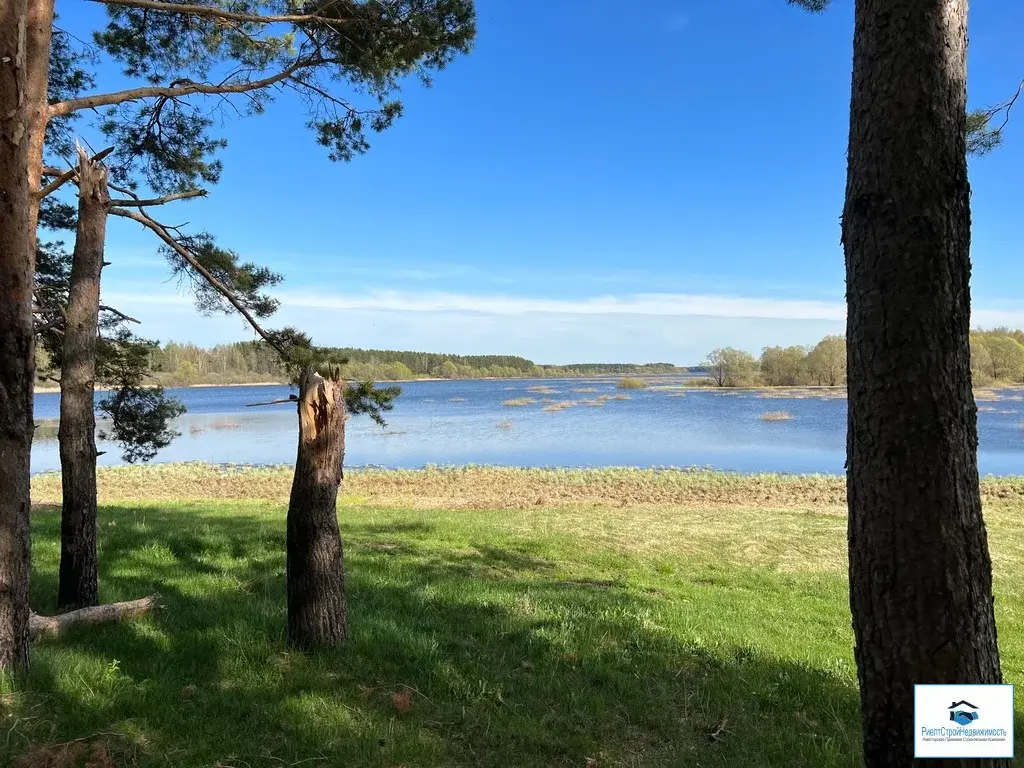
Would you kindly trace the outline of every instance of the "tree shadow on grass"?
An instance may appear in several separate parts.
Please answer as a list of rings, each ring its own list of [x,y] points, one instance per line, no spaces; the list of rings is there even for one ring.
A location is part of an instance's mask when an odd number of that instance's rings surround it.
[[[482,545],[449,554],[431,548],[411,529],[398,550],[384,551],[367,546],[378,534],[396,538],[396,527],[348,527],[347,592],[352,637],[342,649],[299,655],[284,647],[284,529],[255,516],[147,509],[145,526],[135,525],[131,509],[105,508],[102,516],[119,524],[104,530],[101,575],[104,600],[142,596],[157,587],[167,609],[147,620],[84,629],[35,647],[32,670],[8,708],[17,720],[0,755],[23,755],[32,744],[49,744],[99,734],[122,765],[223,766],[339,765],[352,766],[586,766],[589,758],[601,766],[800,766],[857,765],[860,759],[856,691],[849,681],[814,668],[772,658],[755,648],[711,645],[660,626],[662,611],[687,609],[613,582],[557,579],[555,564],[533,553]],[[55,564],[49,555],[36,562],[34,594],[54,587]],[[54,535],[52,519],[36,520],[37,539]]]

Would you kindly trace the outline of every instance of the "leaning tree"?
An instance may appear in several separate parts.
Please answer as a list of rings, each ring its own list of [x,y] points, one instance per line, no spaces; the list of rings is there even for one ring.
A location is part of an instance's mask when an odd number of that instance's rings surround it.
[[[43,139],[48,123],[88,109],[123,111],[110,119],[134,141],[169,122],[203,121],[211,103],[259,113],[280,90],[291,90],[305,102],[311,128],[333,159],[347,159],[367,149],[366,130],[384,130],[401,114],[401,103],[392,98],[405,76],[418,76],[428,83],[430,71],[440,69],[469,48],[475,33],[473,0],[323,0],[298,8],[286,0],[245,0],[227,7],[213,1],[180,3],[157,0],[96,0],[107,6],[110,23],[94,37],[101,50],[121,63],[124,74],[138,84],[112,93],[91,93],[57,101],[48,100],[47,83],[54,0],[3,0],[0,13],[0,197],[0,282],[7,288],[0,309],[0,570],[0,669],[26,663],[28,651],[28,571],[29,459],[31,446],[34,367],[32,301],[36,229],[43,174]],[[378,106],[359,110],[347,94],[367,94]],[[147,216],[143,223],[160,236],[169,230]]]

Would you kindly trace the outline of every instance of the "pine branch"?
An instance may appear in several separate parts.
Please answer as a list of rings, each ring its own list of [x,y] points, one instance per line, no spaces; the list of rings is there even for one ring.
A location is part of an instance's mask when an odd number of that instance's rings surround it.
[[[167,195],[157,198],[141,199],[133,195],[133,199],[115,199],[110,201],[111,206],[139,207],[156,206],[183,199],[189,199],[197,197],[205,197],[208,192],[204,189],[196,189]],[[121,188],[115,190],[133,194]],[[115,188],[111,183],[107,185]]]
[[[194,94],[218,95],[235,93],[240,94],[269,87],[290,78],[294,73],[304,68],[320,65],[328,61],[321,59],[298,61],[281,71],[262,79],[239,83],[228,83],[214,84],[189,81],[184,83],[177,81],[168,86],[152,86],[129,89],[103,94],[95,94],[52,104],[48,107],[48,117],[51,118],[69,115],[80,110],[113,105],[150,98],[174,99]]]
[[[160,0],[89,0],[100,4],[150,10],[245,23],[260,24],[290,23],[297,24],[321,21],[322,22],[338,23],[343,20],[331,17],[329,18],[317,13],[273,15],[253,14],[231,11],[217,7],[168,2]]]
[[[136,221],[152,231],[179,256],[238,311],[258,335],[283,357],[287,357],[287,353],[274,336],[266,331],[233,292],[230,290],[198,262],[194,255],[175,238],[168,227],[156,221],[141,210],[135,211],[124,208],[111,208],[108,213]]]
[[[34,334],[39,334],[55,328],[66,323],[66,317],[57,317],[45,323],[34,326]]]
[[[138,200],[139,198],[135,192],[129,188],[123,187],[116,184],[112,182],[108,181],[108,187],[113,190],[122,194],[130,196],[134,200]]]
[[[1024,90],[1024,80],[1022,80],[1013,96],[1008,100],[989,108],[967,113],[967,150],[969,155],[984,156],[1001,144],[1003,132],[1010,120],[1012,109]],[[991,122],[1002,112],[1004,117],[998,127],[991,127]]]
[[[1022,80],[1013,96],[1008,100],[991,108],[984,111],[984,113],[989,120],[1001,112],[1004,112],[1004,117],[1002,122],[998,128],[993,129],[993,132],[999,134],[1006,126],[1010,119],[1010,114],[1013,107],[1024,90],[1024,80]]]
[[[315,85],[309,81],[300,79],[294,76],[288,78],[294,84],[296,88],[304,88],[318,95],[328,102],[341,107],[348,112],[352,114],[358,114],[358,110],[348,102],[338,97],[334,96],[325,90]]]
[[[132,322],[138,324],[142,324],[139,320],[124,313],[114,308],[104,305],[100,305],[99,309],[113,314],[122,320],[128,322]]]

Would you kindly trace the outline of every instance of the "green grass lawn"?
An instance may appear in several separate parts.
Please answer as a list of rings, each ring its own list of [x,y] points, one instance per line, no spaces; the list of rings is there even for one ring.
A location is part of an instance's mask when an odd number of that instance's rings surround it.
[[[151,618],[91,628],[35,646],[29,676],[2,694],[6,727],[0,751],[3,761],[24,766],[223,766],[385,766],[858,766],[859,717],[845,579],[845,522],[832,479],[677,477],[614,470],[590,473],[353,474],[339,509],[346,561],[350,640],[343,649],[308,655],[290,652],[284,645],[284,504],[271,489],[287,487],[287,472],[227,474],[194,468],[106,471],[101,474],[101,598],[109,602],[160,592],[166,608]],[[1021,631],[1024,537],[1020,481],[988,485],[986,512],[996,570],[997,606],[1004,672],[1009,682],[1024,682],[1024,635]],[[33,608],[53,613],[59,548],[59,509],[39,506],[33,522]],[[37,478],[35,498],[53,502],[59,480]],[[602,501],[567,502],[593,485],[606,488]],[[485,508],[461,486],[494,501]]]

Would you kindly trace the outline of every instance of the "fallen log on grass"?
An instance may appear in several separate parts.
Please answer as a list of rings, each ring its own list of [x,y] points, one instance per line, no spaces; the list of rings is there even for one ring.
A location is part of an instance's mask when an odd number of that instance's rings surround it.
[[[92,625],[129,619],[144,615],[162,606],[158,603],[159,595],[156,594],[137,600],[106,604],[84,608],[53,616],[44,616],[30,613],[29,626],[30,641],[42,637],[58,637],[73,626],[82,624]]]

